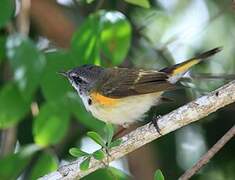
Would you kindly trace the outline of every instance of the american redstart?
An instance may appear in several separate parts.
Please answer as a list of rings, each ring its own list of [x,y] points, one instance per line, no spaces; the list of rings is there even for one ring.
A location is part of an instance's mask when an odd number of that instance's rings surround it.
[[[214,48],[195,57],[178,64],[165,68],[159,71],[155,70],[150,70],[122,68],[115,67],[113,68],[108,68],[92,65],[85,65],[70,70],[66,72],[61,72],[61,74],[68,78],[73,87],[75,88],[82,100],[87,110],[91,112],[93,116],[100,120],[125,127],[130,124],[142,119],[144,115],[151,107],[160,103],[163,96],[161,95],[166,91],[178,88],[176,84],[185,73],[193,66],[199,63],[204,59],[213,55],[221,50],[221,48]]]

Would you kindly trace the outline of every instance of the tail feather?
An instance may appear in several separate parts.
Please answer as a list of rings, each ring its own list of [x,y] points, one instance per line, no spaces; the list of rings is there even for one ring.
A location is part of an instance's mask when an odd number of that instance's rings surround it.
[[[204,59],[214,55],[215,54],[221,51],[223,49],[221,47],[217,47],[217,48],[212,49],[203,53],[202,53],[195,57],[195,59]]]
[[[218,47],[216,48],[215,48],[200,54],[195,57],[178,64],[176,64],[170,67],[165,68],[161,70],[160,71],[160,72],[164,72],[168,74],[169,76],[169,81],[172,83],[174,83],[178,81],[191,67],[199,63],[206,58],[207,58],[217,53],[223,49],[219,47]]]

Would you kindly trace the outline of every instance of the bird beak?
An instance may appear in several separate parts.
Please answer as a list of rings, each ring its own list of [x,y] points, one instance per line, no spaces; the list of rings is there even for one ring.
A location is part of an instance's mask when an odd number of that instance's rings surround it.
[[[59,71],[61,72],[56,72],[59,74],[65,77],[68,77],[68,73],[67,72]]]

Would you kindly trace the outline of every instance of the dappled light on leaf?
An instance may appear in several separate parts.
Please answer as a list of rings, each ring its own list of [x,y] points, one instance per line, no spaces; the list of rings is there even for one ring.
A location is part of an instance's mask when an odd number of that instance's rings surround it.
[[[22,97],[17,87],[13,84],[9,84],[4,87],[4,88],[0,90],[0,128],[7,128],[14,125],[22,119],[28,110],[29,106],[29,103],[25,102],[25,101]]]
[[[31,180],[35,180],[47,173],[51,172],[57,169],[58,167],[58,160],[54,154],[45,153],[41,153],[39,157],[34,166],[33,167],[30,177]]]
[[[10,61],[11,67],[13,68],[14,72],[14,79],[23,97],[27,100],[31,100],[32,96],[39,84],[39,82],[43,73],[43,70],[46,62],[45,59],[44,55],[40,52],[39,52],[35,46],[32,42],[32,41],[18,34],[15,34],[9,37],[8,37],[6,45],[7,49],[7,54]]]
[[[5,180],[12,179],[17,179],[17,178],[19,175],[29,163],[31,159],[33,154],[38,150],[38,147],[34,145],[29,145],[27,146],[22,148],[19,152],[12,154],[7,155],[4,157],[0,159],[0,178]]]
[[[12,0],[1,0],[1,4],[0,17],[0,27],[1,29],[4,25],[8,24],[7,23],[10,19],[10,18],[14,16],[14,1]]]
[[[66,110],[62,111],[61,110],[62,105],[60,105],[52,103],[48,103],[43,106],[40,110],[39,115],[34,119],[33,126],[34,139],[37,144],[41,146],[47,146],[52,145],[57,143],[63,138],[67,131],[69,123],[69,115],[67,111]]]
[[[123,14],[119,12],[113,11],[108,12],[104,11],[100,11],[90,15],[77,32],[74,34],[72,42],[72,50],[73,54],[77,57],[77,64],[81,64],[82,61],[85,64],[89,64],[91,63],[99,65],[117,65],[124,61],[130,46],[131,32],[131,28],[129,23]]]
[[[146,8],[149,8],[150,7],[149,0],[125,0],[126,2],[136,5]]]

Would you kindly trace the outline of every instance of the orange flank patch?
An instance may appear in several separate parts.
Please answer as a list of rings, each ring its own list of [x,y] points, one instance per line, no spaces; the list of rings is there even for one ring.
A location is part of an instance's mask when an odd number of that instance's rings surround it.
[[[101,105],[110,105],[108,106],[116,105],[118,103],[118,99],[114,99],[112,98],[106,97],[98,93],[94,92],[90,94],[92,101]]]

